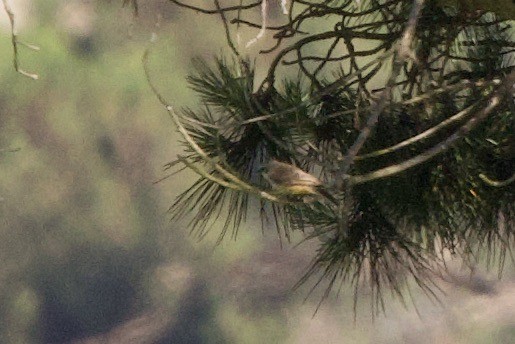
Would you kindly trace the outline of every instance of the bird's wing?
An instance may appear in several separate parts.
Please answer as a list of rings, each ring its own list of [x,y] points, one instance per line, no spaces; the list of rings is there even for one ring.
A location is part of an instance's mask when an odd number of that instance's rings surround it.
[[[321,185],[321,181],[314,176],[292,165],[280,162],[274,160],[269,163],[268,174],[269,178],[276,184],[289,185],[299,185],[316,186]]]

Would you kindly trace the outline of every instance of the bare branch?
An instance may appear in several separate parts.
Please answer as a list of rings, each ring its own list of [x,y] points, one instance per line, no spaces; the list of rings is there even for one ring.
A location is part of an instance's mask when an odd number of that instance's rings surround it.
[[[233,52],[238,58],[241,62],[241,57],[232,40],[230,35],[230,31],[228,25],[226,17],[224,13],[221,9],[221,7],[218,0],[214,0],[215,5],[220,14],[223,24],[226,36],[226,39],[229,46]]]
[[[222,12],[238,11],[252,8],[257,7],[261,5],[261,0],[260,0],[256,2],[245,5],[231,6],[214,10],[205,9],[200,7],[189,5],[177,0],[169,0],[179,6],[201,12],[201,13],[208,14],[214,14]]]
[[[13,61],[14,69],[19,73],[34,80],[36,80],[40,77],[36,74],[30,73],[20,68],[19,64],[18,47],[20,45],[24,46],[30,49],[35,51],[39,51],[40,49],[39,47],[32,44],[25,43],[18,40],[15,27],[15,18],[11,8],[7,0],[2,0],[5,10],[9,18],[11,29],[11,37],[13,49]]]
[[[343,175],[347,174],[357,155],[370,135],[378,120],[379,116],[387,106],[389,98],[391,97],[391,90],[395,81],[399,74],[403,63],[408,57],[415,56],[411,51],[411,42],[413,38],[415,28],[422,9],[424,4],[424,0],[414,0],[413,6],[407,26],[402,35],[401,41],[397,49],[390,77],[385,88],[382,93],[374,108],[373,108],[365,126],[361,131],[358,137],[354,143],[349,149],[344,159],[340,173]]]

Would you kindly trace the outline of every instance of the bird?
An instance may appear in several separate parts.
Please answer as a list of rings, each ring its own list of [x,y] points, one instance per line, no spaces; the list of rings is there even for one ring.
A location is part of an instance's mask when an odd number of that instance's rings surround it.
[[[306,196],[322,196],[337,204],[337,200],[326,190],[322,182],[316,177],[306,172],[295,166],[288,163],[282,162],[272,159],[262,168],[263,176],[271,185],[275,194],[281,196],[305,197]]]

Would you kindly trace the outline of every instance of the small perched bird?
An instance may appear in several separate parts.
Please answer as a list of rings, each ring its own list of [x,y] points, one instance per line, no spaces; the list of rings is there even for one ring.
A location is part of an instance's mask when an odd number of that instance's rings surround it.
[[[274,193],[281,196],[296,196],[300,197],[307,196],[319,196],[321,195],[327,198],[331,201],[336,204],[337,200],[328,192],[326,191],[322,182],[316,177],[304,171],[297,167],[287,163],[280,162],[276,160],[270,160],[268,164],[262,169],[264,178],[269,182],[274,190]]]

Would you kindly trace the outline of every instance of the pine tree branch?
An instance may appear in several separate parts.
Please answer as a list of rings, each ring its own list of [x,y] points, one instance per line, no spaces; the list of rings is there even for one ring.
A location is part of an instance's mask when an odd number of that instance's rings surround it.
[[[197,143],[194,138],[191,137],[186,128],[182,125],[181,121],[171,105],[170,106],[151,81],[148,65],[149,48],[144,53],[142,60],[145,74],[147,81],[153,92],[161,103],[165,107],[176,127],[188,144],[198,156],[201,159],[228,180],[227,182],[213,176],[208,172],[192,164],[181,156],[178,160],[184,163],[205,178],[222,186],[241,191],[255,194],[264,199],[274,202],[283,202],[281,199],[249,184],[243,181],[235,175],[227,170],[219,164],[212,160],[202,148]]]
[[[319,92],[314,94],[306,100],[299,103],[292,107],[280,111],[259,116],[246,120],[242,121],[237,124],[241,126],[278,117],[298,111],[298,108],[306,105],[314,104],[319,101],[325,96],[334,93],[340,87],[359,75],[359,74],[373,66],[381,63],[390,57],[394,54],[394,50],[390,50],[372,60],[359,69],[340,78]],[[355,109],[351,110],[351,112],[351,113],[355,111]]]
[[[233,73],[223,64],[196,77],[194,86],[201,98],[218,110],[221,118],[183,111],[176,113],[170,105],[163,103],[187,144],[188,156],[179,156],[179,162],[202,177],[171,206],[175,216],[190,215],[192,207],[197,210],[192,226],[205,228],[207,221],[217,222],[223,207],[238,227],[249,196],[258,195],[262,206],[270,201],[277,229],[311,231],[306,239],[320,240],[320,248],[308,274],[316,274],[330,283],[323,298],[341,281],[352,283],[357,295],[364,279],[370,284],[374,307],[384,309],[384,288],[388,287],[402,300],[405,296],[404,284],[411,277],[429,296],[433,296],[433,266],[446,249],[456,256],[471,257],[476,244],[503,256],[513,234],[512,224],[500,226],[500,215],[513,213],[513,197],[508,189],[492,189],[482,183],[499,188],[514,182],[515,175],[500,182],[479,174],[488,163],[497,171],[511,162],[500,149],[493,152],[483,140],[483,136],[505,143],[511,124],[504,93],[514,82],[512,73],[502,81],[492,79],[511,72],[513,61],[504,51],[511,49],[506,24],[493,20],[493,15],[450,13],[421,0],[371,0],[360,8],[351,0],[291,0],[287,24],[267,27],[277,44],[266,52],[278,49],[263,81],[254,94],[253,73]],[[288,199],[272,199],[267,196],[284,197],[274,190],[263,197],[256,178],[255,165],[277,155],[310,167],[323,176],[340,203],[334,207],[323,203],[295,204]],[[206,8],[204,13],[222,15],[229,44],[230,23],[262,29],[264,24],[240,19],[241,6],[222,8],[216,3],[216,12]],[[385,66],[390,68],[382,88],[366,94],[362,90],[372,89],[373,77]],[[333,28],[312,31],[314,21],[327,19],[336,24]],[[300,70],[298,78],[286,76],[286,81],[278,86],[282,68]],[[386,154],[412,147],[417,148],[405,158]],[[338,70],[331,71],[332,62],[347,62]],[[392,183],[387,178],[410,170]],[[258,0],[249,12],[255,12],[264,0]],[[362,37],[365,42],[361,51],[355,49]],[[367,123],[365,127],[357,126],[356,118]],[[364,160],[351,170],[357,160]],[[471,144],[458,144],[469,139]]]
[[[515,174],[514,174],[509,178],[505,180],[501,181],[494,180],[488,177],[484,174],[479,174],[479,178],[481,179],[487,184],[494,187],[503,187],[507,186],[512,183],[515,182]]]
[[[396,79],[400,73],[402,65],[407,58],[411,58],[413,61],[417,61],[411,49],[411,45],[418,20],[424,4],[424,0],[414,0],[413,5],[406,28],[403,33],[399,44],[396,50],[391,73],[386,86],[372,110],[364,128],[361,131],[358,137],[353,144],[348,150],[341,167],[339,174],[346,175],[360,150],[363,146],[377,123],[380,115],[384,110],[389,102],[389,98],[391,98],[391,91]]]
[[[473,104],[447,119],[443,121],[429,129],[421,133],[403,141],[395,145],[369,153],[358,156],[354,159],[357,161],[369,158],[379,157],[396,151],[400,149],[413,144],[421,141],[430,137],[438,132],[459,121],[468,116],[477,106],[483,102],[483,98]],[[497,84],[501,82],[498,79]]]
[[[394,105],[398,106],[407,105],[411,105],[428,100],[435,96],[448,91],[461,91],[465,88],[474,87],[481,87],[500,83],[497,79],[491,82],[482,80],[481,81],[473,82],[469,80],[463,80],[458,83],[449,85],[445,85],[436,89],[431,89],[430,91],[396,103]],[[241,126],[262,121],[269,120],[294,111],[300,106],[310,105],[308,102],[303,102],[293,108],[269,114],[254,117],[250,119],[242,121],[237,124]],[[352,78],[357,76],[359,72],[369,68],[372,65],[378,61],[375,60],[370,63],[345,77],[342,82],[338,81],[338,85],[347,82]],[[337,111],[329,113],[326,118],[330,119],[346,115],[355,113],[356,109],[351,109],[349,110]],[[327,88],[317,96],[316,94],[315,99],[320,98],[320,95],[325,95],[330,93]],[[372,110],[373,106],[368,106],[360,108],[363,112]],[[357,155],[356,160],[364,159],[364,156]],[[314,102],[312,97],[309,102]],[[387,55],[389,56],[394,53],[391,52]],[[331,92],[335,90],[330,87]],[[382,56],[380,60],[384,59]]]
[[[488,101],[488,105],[476,114],[453,134],[437,145],[417,156],[407,160],[402,163],[383,168],[367,174],[352,176],[349,177],[349,182],[354,185],[361,184],[375,180],[388,177],[394,175],[418,165],[451,148],[458,140],[462,138],[478,125],[482,121],[487,118],[490,113],[500,104],[503,97],[510,91],[515,82],[515,69],[506,78],[503,83],[492,95]]]

